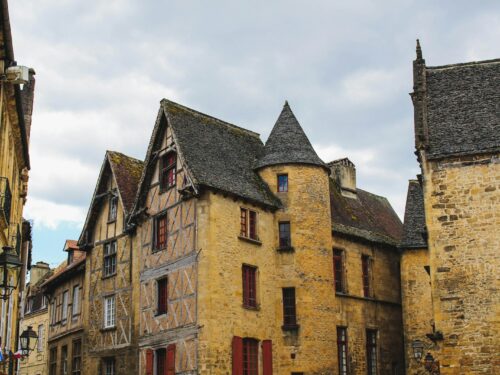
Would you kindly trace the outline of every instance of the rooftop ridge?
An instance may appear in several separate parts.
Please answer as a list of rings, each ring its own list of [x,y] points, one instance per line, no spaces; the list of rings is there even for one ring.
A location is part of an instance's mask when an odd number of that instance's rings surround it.
[[[199,111],[193,109],[172,101],[165,98],[161,100],[162,106],[166,104],[168,105],[172,105],[180,109],[190,113],[195,116],[207,118],[211,120],[229,128],[247,133],[249,135],[259,139],[260,141],[260,134],[256,132],[250,130],[233,124],[220,119]]]
[[[450,64],[435,66],[426,66],[427,71],[428,70],[430,69],[434,70],[443,69],[447,69],[457,67],[471,66],[487,64],[496,63],[500,63],[500,58],[496,58],[496,59],[483,60],[477,61],[473,61],[460,63]]]
[[[138,162],[143,163],[145,163],[140,159],[138,159],[134,157],[128,155],[118,151],[108,150],[106,150],[106,153],[113,154],[118,154]]]

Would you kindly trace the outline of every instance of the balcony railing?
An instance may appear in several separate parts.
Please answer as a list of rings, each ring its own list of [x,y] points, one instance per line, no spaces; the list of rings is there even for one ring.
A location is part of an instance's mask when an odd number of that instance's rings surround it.
[[[0,177],[0,220],[4,222],[5,227],[9,225],[10,223],[11,212],[12,196],[10,188],[9,181],[6,177]]]

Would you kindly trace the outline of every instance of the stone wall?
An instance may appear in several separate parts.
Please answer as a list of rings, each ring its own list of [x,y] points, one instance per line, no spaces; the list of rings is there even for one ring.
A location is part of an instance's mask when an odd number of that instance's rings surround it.
[[[441,365],[441,374],[467,373],[472,374],[493,374],[500,365],[498,354],[500,350],[500,326],[498,322],[500,300],[498,270],[500,263],[500,238],[498,231],[500,224],[500,163],[498,154],[493,156],[477,156],[424,163],[424,193],[426,220],[429,236],[430,261],[432,282],[432,291],[436,329],[444,334],[444,338],[436,355]]]

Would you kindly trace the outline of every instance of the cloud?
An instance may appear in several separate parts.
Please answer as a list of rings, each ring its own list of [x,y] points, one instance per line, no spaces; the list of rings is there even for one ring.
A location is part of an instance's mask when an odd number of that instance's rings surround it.
[[[25,216],[34,221],[35,226],[39,226],[46,227],[50,229],[55,229],[62,223],[72,224],[77,227],[82,226],[85,219],[86,211],[83,207],[79,207],[71,205],[61,204],[54,203],[54,202],[36,198],[37,197],[30,197],[25,208]]]

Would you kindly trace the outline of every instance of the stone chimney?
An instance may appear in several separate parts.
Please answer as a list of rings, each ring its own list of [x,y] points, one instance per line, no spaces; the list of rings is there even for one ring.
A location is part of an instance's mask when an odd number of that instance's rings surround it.
[[[31,129],[32,117],[34,97],[35,83],[35,72],[32,68],[29,71],[29,82],[23,85],[21,92],[22,101],[22,105],[24,113],[24,119],[28,141],[29,143]]]
[[[44,262],[37,262],[36,264],[31,267],[30,274],[30,285],[34,285],[41,279],[46,275],[46,273],[50,271],[50,269],[49,264],[48,264]]]
[[[327,163],[331,171],[331,176],[336,183],[339,187],[343,196],[351,198],[357,198],[356,184],[356,172],[355,165],[347,158],[343,158]]]

